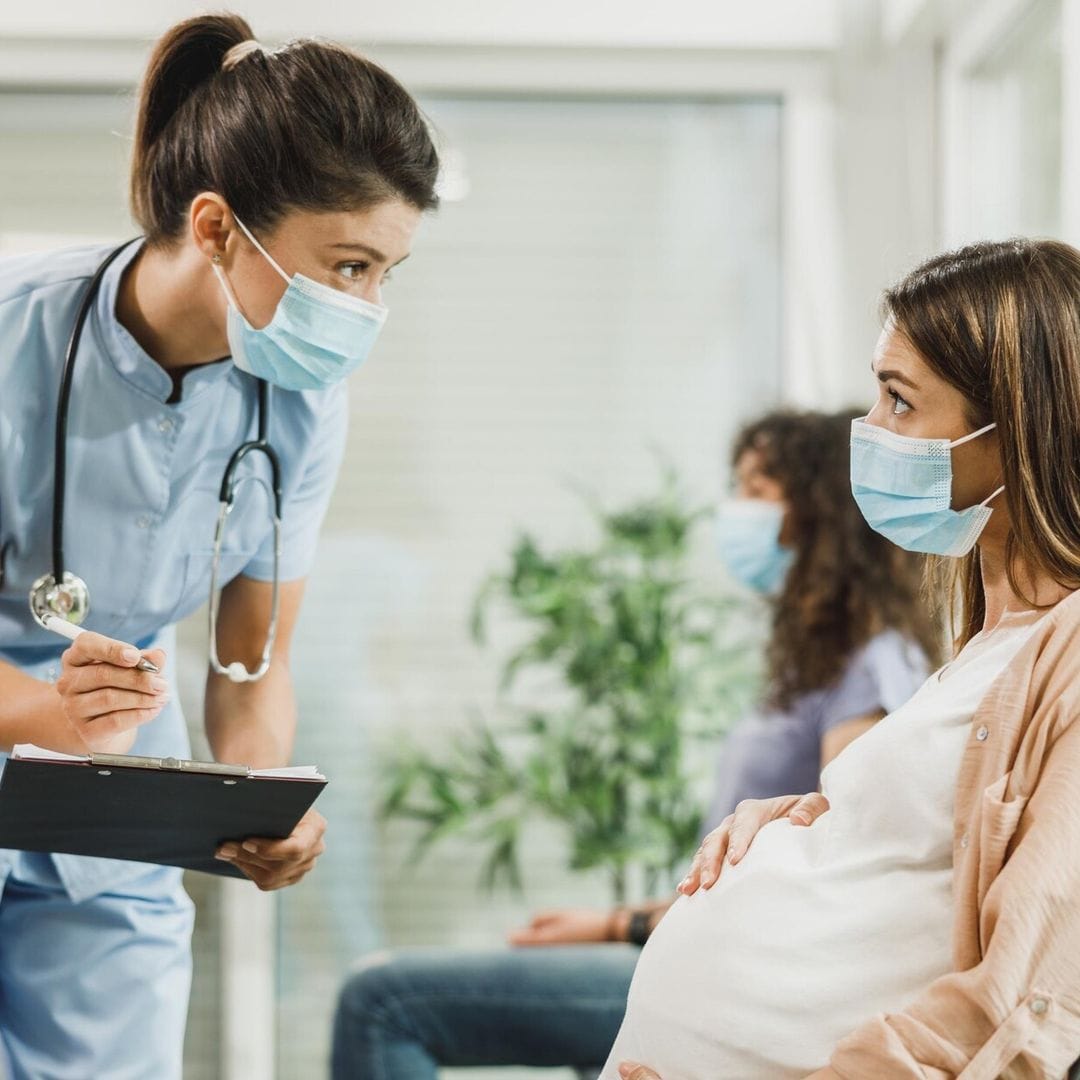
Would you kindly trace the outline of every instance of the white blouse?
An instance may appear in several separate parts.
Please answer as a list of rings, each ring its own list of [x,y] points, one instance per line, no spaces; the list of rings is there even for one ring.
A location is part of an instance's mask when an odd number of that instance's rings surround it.
[[[626,1016],[601,1080],[618,1080],[618,1062],[629,1059],[648,1064],[666,1080],[776,1080],[802,1078],[826,1064],[836,1043],[874,1013],[897,1010],[951,968],[953,806],[961,757],[968,738],[987,739],[986,728],[971,729],[972,717],[984,694],[1034,630],[1042,612],[1007,613],[993,630],[976,635],[952,662],[930,677],[909,701],[848,746],[821,774],[830,809],[809,827],[792,826],[785,818],[763,827],[739,865],[726,864],[716,885],[678,900],[660,923],[641,956],[630,991]]]

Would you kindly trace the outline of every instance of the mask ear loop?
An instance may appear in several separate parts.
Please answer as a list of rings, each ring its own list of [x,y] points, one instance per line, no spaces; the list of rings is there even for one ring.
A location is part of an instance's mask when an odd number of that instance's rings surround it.
[[[230,304],[238,313],[241,311],[235,294],[231,285],[221,269],[220,262],[220,256],[215,254],[211,261],[211,267],[223,289]]]
[[[279,274],[287,284],[291,284],[291,279],[254,236],[247,227],[234,213],[233,215],[234,219],[246,236],[256,248]]]
[[[950,443],[950,449],[973,440],[996,427],[996,421],[978,430]],[[1001,485],[989,496],[977,505],[981,507],[985,507],[1002,492],[1005,490],[1005,486]]]
[[[973,440],[996,427],[996,421],[976,431],[949,443],[949,447],[953,448]]]

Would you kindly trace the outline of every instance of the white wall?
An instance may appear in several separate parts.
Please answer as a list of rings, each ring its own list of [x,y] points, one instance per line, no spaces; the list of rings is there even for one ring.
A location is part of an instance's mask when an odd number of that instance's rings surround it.
[[[905,41],[891,46],[883,43],[883,15],[892,10],[892,0],[886,0],[882,11],[859,0],[845,0],[842,39],[836,54],[833,91],[837,120],[837,152],[838,248],[841,254],[841,332],[833,381],[846,405],[868,401],[874,390],[869,375],[869,361],[880,327],[878,308],[882,289],[936,250],[938,243],[938,168],[936,138],[937,89],[933,41]]]

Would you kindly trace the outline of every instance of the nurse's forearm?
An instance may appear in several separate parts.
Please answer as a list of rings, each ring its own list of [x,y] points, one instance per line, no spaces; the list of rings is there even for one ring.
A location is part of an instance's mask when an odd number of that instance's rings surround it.
[[[87,752],[86,745],[65,717],[60,696],[52,684],[34,678],[12,665],[0,661],[0,750],[7,752],[17,743],[32,743],[46,748],[68,753],[83,754]]]
[[[262,679],[254,683],[233,683],[225,677],[212,673],[208,676],[205,703],[205,726],[208,739],[216,760],[258,768],[280,767],[290,763],[296,724],[296,708],[291,676],[286,665],[275,661]]]

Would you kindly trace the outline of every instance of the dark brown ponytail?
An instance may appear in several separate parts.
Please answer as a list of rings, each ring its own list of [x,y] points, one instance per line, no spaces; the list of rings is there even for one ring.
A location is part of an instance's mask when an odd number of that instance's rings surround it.
[[[216,15],[191,18],[174,26],[156,43],[145,75],[139,105],[130,183],[132,213],[151,244],[169,243],[182,235],[191,201],[202,190],[221,194],[244,223],[255,230],[270,228],[290,208],[320,211],[362,209],[394,197],[424,211],[435,207],[438,158],[427,125],[414,100],[400,84],[377,65],[338,45],[311,40],[298,41],[270,54],[255,46],[230,54],[234,47],[253,40],[251,26],[237,15]]]

